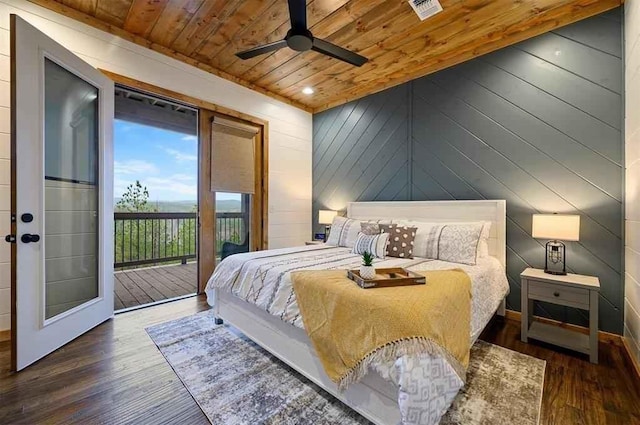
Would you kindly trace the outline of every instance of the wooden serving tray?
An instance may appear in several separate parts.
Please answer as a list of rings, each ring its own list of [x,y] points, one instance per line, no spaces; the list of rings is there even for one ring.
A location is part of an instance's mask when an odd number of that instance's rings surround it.
[[[385,287],[405,286],[426,284],[426,277],[405,269],[397,267],[399,268],[376,268],[376,277],[373,279],[364,279],[361,277],[358,269],[347,271],[347,277],[357,283],[361,288],[365,289]]]

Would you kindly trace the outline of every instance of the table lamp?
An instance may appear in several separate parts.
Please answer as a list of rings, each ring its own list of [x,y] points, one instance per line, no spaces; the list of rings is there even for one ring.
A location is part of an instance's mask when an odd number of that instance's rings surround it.
[[[532,237],[538,239],[550,239],[546,244],[545,269],[545,273],[557,275],[566,275],[566,249],[565,245],[562,241],[579,241],[580,215],[540,214],[534,214],[532,222]]]
[[[319,216],[318,220],[319,224],[325,224],[325,232],[324,241],[326,242],[334,217],[337,216],[337,211],[331,210],[319,210]]]

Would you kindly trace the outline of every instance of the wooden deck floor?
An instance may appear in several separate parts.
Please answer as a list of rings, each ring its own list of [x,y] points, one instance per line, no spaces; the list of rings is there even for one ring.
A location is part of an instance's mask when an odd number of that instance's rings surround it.
[[[142,268],[115,272],[115,290],[114,305],[115,311],[191,294],[196,293],[197,277],[197,263],[193,262],[185,265],[173,265]]]

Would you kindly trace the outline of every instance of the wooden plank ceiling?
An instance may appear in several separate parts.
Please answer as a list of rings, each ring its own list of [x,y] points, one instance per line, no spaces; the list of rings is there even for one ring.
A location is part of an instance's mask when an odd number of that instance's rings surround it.
[[[286,49],[248,60],[240,60],[234,55],[238,51],[283,38],[290,26],[286,0],[30,0],[35,3],[201,68],[215,74],[310,111],[320,111],[416,78],[619,6],[623,0],[441,0],[444,11],[421,22],[406,0],[308,0],[308,23],[313,34],[368,57],[370,61],[360,68],[311,52],[299,53]],[[305,87],[313,87],[314,95],[305,95],[300,91]]]

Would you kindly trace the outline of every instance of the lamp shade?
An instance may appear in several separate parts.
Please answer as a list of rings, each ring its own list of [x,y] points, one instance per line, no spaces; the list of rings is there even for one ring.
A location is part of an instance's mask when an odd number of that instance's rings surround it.
[[[319,210],[319,218],[318,220],[319,224],[332,224],[333,220],[333,218],[337,215],[337,211],[331,210]]]
[[[534,214],[532,224],[532,237],[540,239],[548,239],[570,241],[579,241],[580,219],[579,215],[540,214]]]

